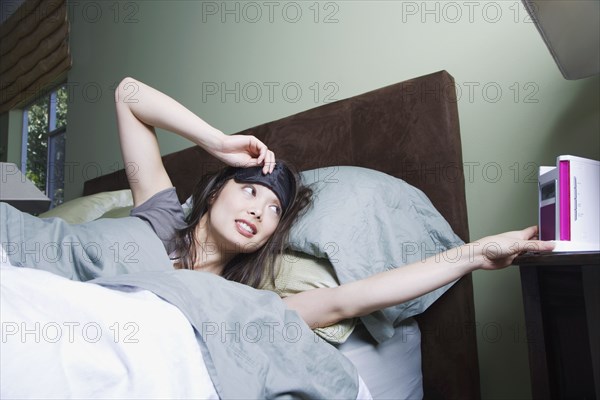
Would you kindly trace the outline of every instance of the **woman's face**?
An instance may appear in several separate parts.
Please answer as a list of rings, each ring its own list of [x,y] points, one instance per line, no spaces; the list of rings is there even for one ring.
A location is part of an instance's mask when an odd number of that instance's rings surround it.
[[[255,251],[264,245],[273,234],[279,222],[281,214],[281,205],[276,195],[268,188],[262,185],[253,183],[237,183],[231,178],[224,186],[212,205],[210,209],[210,230],[214,240],[221,246],[223,250],[239,253],[247,253]]]

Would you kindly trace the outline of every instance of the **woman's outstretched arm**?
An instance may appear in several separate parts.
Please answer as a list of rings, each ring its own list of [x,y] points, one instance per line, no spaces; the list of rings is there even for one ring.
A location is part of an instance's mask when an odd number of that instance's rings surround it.
[[[523,251],[550,251],[553,247],[552,243],[532,239],[537,235],[537,227],[531,227],[520,231],[509,232],[489,237],[458,247],[409,265],[377,274],[365,279],[345,284],[338,287],[309,290],[285,298],[284,300],[289,308],[296,310],[311,328],[325,327],[347,318],[362,316],[381,309],[413,299],[447,284],[477,269],[493,270],[503,268],[511,264],[515,257]]]
[[[272,172],[274,165],[274,154],[260,141],[253,136],[228,136],[211,126],[185,107],[170,97],[133,78],[124,78],[115,90],[115,97],[118,129],[122,153],[128,178],[133,195],[134,203],[137,206],[159,191],[173,186],[163,166],[154,128],[161,128],[175,133],[201,146],[211,154],[229,165],[248,166],[264,165],[264,172]]]

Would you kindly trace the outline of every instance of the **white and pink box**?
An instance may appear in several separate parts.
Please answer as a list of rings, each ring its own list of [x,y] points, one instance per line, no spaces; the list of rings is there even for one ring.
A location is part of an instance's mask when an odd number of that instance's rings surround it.
[[[555,252],[563,252],[600,251],[600,161],[567,155],[562,155],[557,158],[556,166],[550,167],[541,166],[539,172],[539,219],[540,239],[556,241]]]

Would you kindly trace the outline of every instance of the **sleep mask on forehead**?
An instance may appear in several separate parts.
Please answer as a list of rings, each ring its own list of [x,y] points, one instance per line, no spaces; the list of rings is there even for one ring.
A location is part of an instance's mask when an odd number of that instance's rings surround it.
[[[287,210],[295,194],[295,178],[290,170],[277,162],[272,173],[263,174],[261,166],[245,168],[238,168],[233,177],[236,182],[241,183],[254,183],[262,185],[270,189],[275,193],[281,204],[283,212]]]

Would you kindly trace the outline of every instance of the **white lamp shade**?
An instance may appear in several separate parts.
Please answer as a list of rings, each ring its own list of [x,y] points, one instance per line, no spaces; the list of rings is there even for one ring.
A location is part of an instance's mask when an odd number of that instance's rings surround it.
[[[30,181],[22,174],[16,164],[12,163],[0,163],[0,201],[7,203],[22,211],[36,214],[48,210],[50,203],[50,199],[43,193]]]

